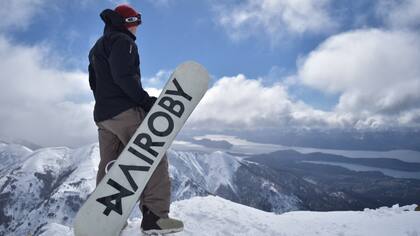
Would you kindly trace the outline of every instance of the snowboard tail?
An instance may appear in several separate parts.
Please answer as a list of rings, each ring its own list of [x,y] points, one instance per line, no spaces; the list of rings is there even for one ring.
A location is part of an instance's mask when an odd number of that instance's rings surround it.
[[[209,75],[205,68],[196,62],[188,61],[177,67],[164,87],[159,97],[118,158],[76,215],[74,223],[74,232],[76,236],[89,236],[96,235],[113,236],[118,235],[150,178],[163,156],[182,127],[207,90],[209,81]]]

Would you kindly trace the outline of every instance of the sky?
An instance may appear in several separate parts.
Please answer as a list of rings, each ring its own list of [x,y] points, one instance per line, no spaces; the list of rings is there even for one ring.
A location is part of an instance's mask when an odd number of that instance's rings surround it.
[[[185,60],[194,60],[204,65],[212,75],[211,87],[187,123],[185,129],[199,130],[203,127],[214,131],[276,129],[348,129],[363,130],[420,129],[420,0],[356,0],[352,1],[322,0],[148,0],[117,1],[111,0],[82,0],[78,1],[52,0],[0,0],[0,83],[0,137],[9,137],[28,140],[41,145],[50,146],[58,145],[77,146],[98,141],[96,127],[92,116],[94,100],[88,84],[87,57],[89,50],[102,33],[104,24],[98,16],[102,10],[124,3],[130,4],[142,13],[143,22],[136,35],[140,55],[143,86],[156,97],[172,71]]]

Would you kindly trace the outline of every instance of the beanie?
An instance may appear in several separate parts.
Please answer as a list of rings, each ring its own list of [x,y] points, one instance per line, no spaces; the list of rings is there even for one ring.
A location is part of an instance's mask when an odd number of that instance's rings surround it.
[[[141,24],[141,14],[134,9],[134,8],[127,4],[120,4],[122,5],[118,5],[114,10],[116,12],[121,16],[123,17],[125,23],[124,24],[127,28],[131,26],[137,26]]]

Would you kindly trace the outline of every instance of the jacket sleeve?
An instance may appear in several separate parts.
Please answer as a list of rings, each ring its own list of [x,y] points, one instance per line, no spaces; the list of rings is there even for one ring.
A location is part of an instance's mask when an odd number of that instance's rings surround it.
[[[91,63],[90,62],[88,67],[89,77],[89,84],[92,91],[95,91],[96,87],[96,77],[93,67]]]
[[[108,59],[113,80],[123,91],[127,95],[134,101],[141,106],[146,110],[151,102],[150,97],[146,91],[142,87],[140,79],[140,76],[137,71],[136,58],[138,54],[133,50],[137,50],[136,46],[133,43],[126,39],[122,38],[117,40],[113,45]]]

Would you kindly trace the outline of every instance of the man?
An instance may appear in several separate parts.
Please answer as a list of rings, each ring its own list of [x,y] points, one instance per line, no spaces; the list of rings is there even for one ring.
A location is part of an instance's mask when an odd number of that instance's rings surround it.
[[[99,15],[105,23],[104,33],[89,52],[89,82],[95,98],[94,117],[98,130],[100,153],[101,158],[98,169],[96,184],[104,177],[107,164],[116,159],[122,151],[145,117],[146,113],[150,110],[156,98],[151,96],[142,88],[139,64],[140,64],[137,46],[135,42],[137,28],[141,23],[141,14],[128,5],[119,5],[114,10],[106,9]],[[183,222],[168,217],[170,202],[170,181],[168,171],[168,162],[165,154],[140,197],[140,209],[143,214],[141,226],[142,231],[146,233],[169,233],[181,231],[183,227]]]

